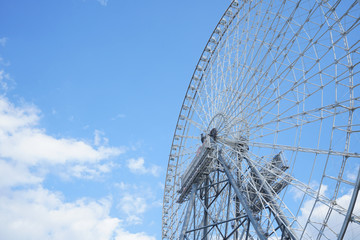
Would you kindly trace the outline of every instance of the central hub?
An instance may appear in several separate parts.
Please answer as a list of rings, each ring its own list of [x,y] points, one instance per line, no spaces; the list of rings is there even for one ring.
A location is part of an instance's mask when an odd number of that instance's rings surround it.
[[[206,133],[207,132],[211,137],[211,133],[215,128],[216,134],[216,136],[227,136],[229,132],[229,128],[228,119],[225,114],[221,113],[218,113],[212,118],[208,125]]]
[[[216,128],[213,128],[208,135],[215,143],[216,139],[217,141],[217,136],[218,132]],[[207,136],[207,135],[201,134],[201,141],[203,144],[205,140]]]

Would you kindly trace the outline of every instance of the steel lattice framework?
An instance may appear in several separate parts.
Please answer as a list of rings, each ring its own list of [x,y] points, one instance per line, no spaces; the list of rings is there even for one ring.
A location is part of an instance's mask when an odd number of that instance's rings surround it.
[[[360,235],[360,202],[357,197],[360,189],[360,156],[359,152],[360,136],[360,4],[357,0],[339,1],[323,0],[243,1],[233,0],[214,30],[197,64],[185,96],[178,119],[171,147],[164,190],[162,234],[162,239],[354,239]]]

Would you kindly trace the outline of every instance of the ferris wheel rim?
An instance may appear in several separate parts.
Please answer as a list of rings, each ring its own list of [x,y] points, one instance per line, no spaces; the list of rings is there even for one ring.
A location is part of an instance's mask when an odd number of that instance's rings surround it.
[[[191,112],[187,110],[192,109],[192,105],[188,104],[188,100],[195,99],[189,94],[193,85],[192,84],[195,80],[194,80],[199,72],[201,73],[200,77],[198,81],[200,82],[207,67],[210,62],[217,47],[220,42],[222,35],[227,31],[229,26],[231,22],[226,25],[219,40],[216,44],[211,53],[210,50],[210,58],[207,59],[205,67],[204,68],[202,63],[204,56],[209,56],[207,52],[208,47],[213,45],[211,42],[211,40],[214,35],[217,28],[224,25],[220,23],[226,15],[228,11],[234,8],[233,3],[238,1],[233,1],[225,12],[223,16],[217,25],[214,31],[210,37],[208,43],[207,43],[195,69],[188,88],[182,104],[175,130],[174,134],[171,148],[170,152],[168,169],[166,179],[172,174],[169,171],[170,164],[171,158],[176,157],[173,153],[176,152],[180,152],[179,148],[182,146],[176,144],[176,137],[180,136],[178,135],[179,130],[185,133],[186,128],[186,124],[181,125],[181,120],[185,120],[186,123],[191,122],[191,116],[182,114],[186,111],[189,113]],[[324,150],[318,149],[317,148],[319,154],[324,154],[337,155],[359,158],[359,154],[350,152],[339,152],[328,150]],[[167,183],[167,179],[166,181],[164,195],[164,203],[167,197],[166,188],[169,186],[174,186],[175,184],[174,182],[173,185]],[[298,147],[293,150],[300,151],[312,151],[317,149],[308,149]],[[163,219],[167,218],[164,213],[164,207],[163,209]],[[231,20],[232,21],[237,14],[233,14]],[[240,12],[240,7],[236,9]],[[281,148],[287,148],[283,146],[282,146]],[[357,98],[351,99],[356,100]],[[183,134],[184,136],[187,134]]]

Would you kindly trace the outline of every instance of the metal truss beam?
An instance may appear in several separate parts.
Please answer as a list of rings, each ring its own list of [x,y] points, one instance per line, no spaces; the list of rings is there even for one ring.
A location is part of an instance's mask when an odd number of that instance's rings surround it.
[[[185,232],[188,233],[194,232],[200,230],[202,230],[206,228],[213,227],[216,225],[218,225],[226,223],[233,221],[239,220],[244,218],[248,218],[247,217],[246,215],[242,215],[242,216],[234,218],[229,219],[227,220],[221,221],[206,225],[207,226],[202,226],[195,229],[192,229]]]
[[[186,212],[184,221],[180,236],[179,240],[184,240],[186,236],[185,235],[189,222],[192,209],[193,209],[195,197],[197,189],[197,185],[195,182],[192,186],[191,192],[191,196],[189,200],[188,206]]]
[[[263,230],[258,222],[253,215],[252,211],[251,211],[246,199],[244,198],[239,189],[235,180],[225,162],[223,158],[222,157],[221,150],[220,150],[218,155],[218,159],[220,163],[224,169],[225,173],[226,174],[231,185],[235,192],[235,193],[243,206],[249,219],[255,230],[260,240],[266,240],[265,234]]]

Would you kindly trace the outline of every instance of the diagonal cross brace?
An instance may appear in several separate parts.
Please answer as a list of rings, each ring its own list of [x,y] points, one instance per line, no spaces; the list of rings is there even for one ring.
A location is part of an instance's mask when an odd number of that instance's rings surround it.
[[[250,209],[246,199],[244,198],[239,189],[234,178],[233,177],[229,169],[225,163],[221,155],[221,151],[219,151],[219,154],[218,159],[224,170],[227,176],[229,181],[235,192],[237,196],[244,208],[247,214],[249,219],[255,230],[260,240],[266,240],[265,234],[263,230],[256,219],[254,217],[251,210]]]

